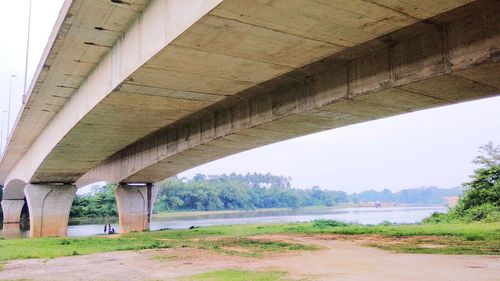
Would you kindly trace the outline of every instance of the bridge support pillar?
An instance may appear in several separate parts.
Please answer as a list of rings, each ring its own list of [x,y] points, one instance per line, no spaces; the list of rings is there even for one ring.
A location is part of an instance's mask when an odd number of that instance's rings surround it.
[[[127,233],[135,231],[140,231],[149,230],[150,226],[152,211],[153,206],[157,191],[157,189],[153,184],[148,184],[144,186],[139,186],[119,185],[115,190],[115,195],[118,207],[120,231],[122,233]]]
[[[22,232],[20,228],[21,214],[24,203],[24,199],[4,199],[1,203],[2,208],[3,212],[3,223],[2,236],[7,239],[12,238],[18,238],[22,237]]]
[[[70,209],[77,189],[72,185],[56,185],[34,184],[28,184],[24,190],[29,209],[30,217],[30,237],[66,236]]]
[[[19,224],[21,220],[21,212],[24,205],[24,199],[2,199],[1,204],[3,212],[3,223],[6,224]]]
[[[24,236],[23,231],[22,231],[19,223],[13,223],[5,224],[4,222],[3,227],[3,228],[0,232],[1,233],[0,237],[7,239],[23,238]]]

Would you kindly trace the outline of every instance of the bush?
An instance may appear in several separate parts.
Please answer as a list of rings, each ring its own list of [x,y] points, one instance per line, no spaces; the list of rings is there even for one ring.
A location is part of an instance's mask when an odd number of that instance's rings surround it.
[[[447,223],[475,222],[500,222],[500,208],[493,205],[494,204],[487,203],[464,210],[460,205],[456,208],[451,210],[447,213],[440,213],[436,212],[422,221],[424,223],[430,224]]]
[[[467,188],[463,195],[456,206],[446,214],[439,213],[435,213],[422,221],[425,223],[443,223],[474,222],[478,221],[487,222],[500,222],[500,164],[483,157],[481,161],[490,161],[489,164],[482,168],[476,170],[471,182],[464,184]],[[500,159],[500,155],[494,155],[489,158],[493,159]],[[494,152],[500,151],[500,147]]]
[[[455,210],[451,210],[447,213],[434,212],[434,213],[430,216],[426,218],[421,222],[429,224],[448,223],[459,222],[463,220],[458,216],[456,214]]]
[[[500,207],[500,166],[495,165],[486,169],[485,168],[476,170],[472,178],[473,180],[465,185],[468,187],[461,199],[460,205],[465,209],[469,209],[477,207],[482,205],[488,203],[496,207]]]
[[[490,203],[486,203],[481,205],[470,208],[464,211],[464,215],[463,216],[465,221],[483,221],[490,220],[497,221],[500,217],[500,208],[495,206],[494,205]]]
[[[347,223],[342,222],[334,220],[329,220],[322,219],[318,220],[314,220],[313,223],[313,227],[319,228],[334,227],[344,227],[348,225]]]
[[[66,239],[63,240],[59,243],[62,245],[70,245],[71,244],[70,240]]]
[[[393,223],[387,220],[385,220],[380,223],[379,224],[379,225],[384,226],[390,226],[394,225]]]
[[[482,221],[490,223],[495,222],[500,222],[500,211],[497,210],[487,215],[486,218]]]
[[[446,215],[446,214],[438,212],[435,212],[430,215],[430,216],[423,219],[422,221],[423,223],[432,224],[440,223],[444,222]]]

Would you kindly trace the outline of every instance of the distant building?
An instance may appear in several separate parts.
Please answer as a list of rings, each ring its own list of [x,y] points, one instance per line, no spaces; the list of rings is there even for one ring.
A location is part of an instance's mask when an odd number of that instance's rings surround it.
[[[460,196],[447,196],[443,197],[443,199],[444,202],[446,207],[451,208],[452,208],[458,203],[459,197]]]

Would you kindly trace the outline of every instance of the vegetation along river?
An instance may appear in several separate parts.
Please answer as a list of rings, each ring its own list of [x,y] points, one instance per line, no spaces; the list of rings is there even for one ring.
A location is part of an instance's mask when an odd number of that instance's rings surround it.
[[[238,224],[277,223],[306,222],[318,219],[330,219],[348,222],[356,222],[362,224],[377,224],[387,221],[394,223],[416,223],[435,212],[447,212],[447,207],[385,207],[379,208],[363,207],[361,208],[347,208],[339,209],[333,208],[311,209],[285,210],[279,209],[275,210],[255,211],[228,213],[220,212],[222,213],[212,212],[205,214],[198,212],[191,215],[182,212],[179,216],[173,214],[166,217],[158,216],[153,216],[151,230],[156,230],[168,228],[173,229],[184,229],[194,226],[200,227],[204,226]],[[107,219],[90,219],[71,221],[68,230],[68,236],[87,236],[103,234],[104,224],[109,222],[119,233],[119,228],[116,217]],[[21,235],[24,236],[29,236],[29,230],[24,230]]]

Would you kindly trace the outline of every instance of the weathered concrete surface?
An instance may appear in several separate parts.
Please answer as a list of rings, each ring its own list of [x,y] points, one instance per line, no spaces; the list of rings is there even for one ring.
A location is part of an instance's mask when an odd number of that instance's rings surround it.
[[[6,224],[19,224],[21,220],[21,212],[24,205],[24,199],[17,199],[11,200],[7,199],[3,199],[1,202],[1,206],[3,211],[3,223]]]
[[[500,1],[479,1],[349,49],[251,88],[179,120],[120,151],[84,175],[79,182],[84,183],[102,180],[111,180],[119,182],[154,182],[201,164],[244,150],[314,132],[422,109],[490,96],[500,93],[500,23],[497,16],[500,9]]]
[[[85,170],[98,163],[92,160],[104,150],[109,152],[107,148],[99,143],[99,139],[88,132],[78,136],[79,145],[71,144],[71,150],[81,146],[82,151],[86,146],[93,147],[88,151],[71,154],[65,154],[62,159],[56,160],[65,162],[70,159],[74,159],[61,166],[52,162],[49,155],[51,151],[59,155],[61,150],[55,146],[59,141],[71,139],[75,140],[68,132],[77,124],[93,131],[93,124],[83,121],[82,118],[126,78],[155,54],[222,0],[215,0],[200,1],[196,0],[177,1],[170,0],[161,0],[152,2],[140,17],[136,14],[135,21],[112,47],[107,49],[107,53],[87,76],[79,86],[72,89],[72,95],[58,111],[32,144],[25,152],[8,174],[0,174],[0,182],[8,183],[11,178],[17,178],[29,182],[73,182],[79,173],[75,173],[70,170]],[[48,161],[52,163],[45,167],[51,172],[57,169],[61,177],[54,177],[34,178],[34,174],[43,161]],[[117,123],[112,119],[118,115],[114,114],[103,118],[110,118],[108,133],[112,133],[116,128]],[[10,159],[8,150],[5,159]],[[101,134],[102,138],[110,139]],[[25,142],[22,138],[18,142]],[[116,144],[121,142],[115,139]],[[45,170],[39,173],[46,174]],[[122,120],[128,119],[122,116]],[[105,2],[115,5],[109,1]]]
[[[218,102],[264,82],[361,43],[470,2],[466,0],[432,1],[416,1],[406,4],[384,1],[343,0],[339,1],[298,1],[280,0],[244,1],[240,0],[212,1],[179,1],[160,0],[152,2],[116,43],[78,87],[24,154],[6,176],[0,175],[0,183],[16,177],[27,182],[74,182],[85,172],[120,150],[144,137]]]
[[[120,233],[127,233],[137,231],[149,230],[151,221],[152,210],[158,188],[150,184],[143,186],[134,186],[120,185],[115,190],[115,196],[118,207],[120,231]]]
[[[24,189],[26,185],[24,181],[16,179],[11,179],[3,188],[2,200],[24,200],[25,195],[24,194]]]
[[[65,0],[36,71],[28,92],[28,96],[14,127],[10,140],[0,163],[0,184],[3,183],[8,173],[24,155],[39,135],[87,78],[115,43],[124,33],[141,13],[148,4],[150,0],[127,0],[125,4],[118,4],[108,0]]]
[[[2,237],[6,239],[12,239],[23,238],[24,236],[23,232],[20,227],[20,225],[19,223],[15,223],[5,224],[4,222],[2,230],[0,232],[0,237]]]
[[[25,189],[25,193],[30,213],[30,237],[66,236],[70,209],[77,189],[74,185],[42,185],[28,184]]]

